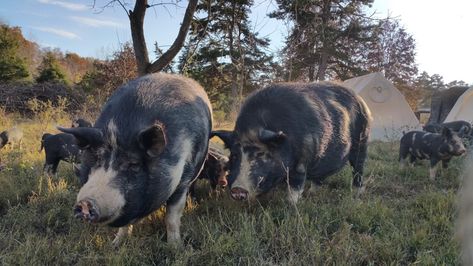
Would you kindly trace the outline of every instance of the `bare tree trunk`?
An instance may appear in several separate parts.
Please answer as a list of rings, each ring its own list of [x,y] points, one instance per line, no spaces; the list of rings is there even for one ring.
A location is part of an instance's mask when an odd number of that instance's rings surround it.
[[[235,22],[235,12],[234,12],[232,14],[232,19],[229,30],[228,29],[229,39],[229,51],[231,59],[232,65],[232,78],[231,93],[232,97],[231,106],[231,111],[232,115],[237,113],[238,112],[239,104],[238,95],[239,97],[238,88],[238,61],[235,57],[234,36],[233,37],[234,32]],[[236,9],[236,4],[234,0],[232,7],[233,11]]]
[[[314,65],[310,65],[308,71],[308,78],[310,82],[313,82],[314,80],[314,74],[315,70],[314,69]]]
[[[321,57],[319,63],[319,65],[315,79],[319,81],[320,80],[325,80],[326,71],[328,63],[328,55],[326,52],[322,52]]]
[[[193,15],[197,6],[198,0],[189,0],[189,2],[177,37],[169,49],[158,59],[154,62],[150,63],[147,50],[143,27],[146,10],[149,6],[147,0],[136,0],[135,6],[133,10],[128,12],[129,17],[133,43],[138,69],[138,73],[140,76],[149,73],[158,72],[165,68],[170,63],[180,50],[184,44]]]
[[[146,46],[146,42],[144,36],[144,31],[143,27],[146,10],[148,5],[147,0],[137,0],[133,11],[130,10],[129,13],[130,26],[132,37],[134,51],[137,64],[138,72],[140,76],[147,74],[146,70],[150,62],[149,63],[148,51]]]
[[[328,57],[329,57],[327,49],[330,45],[329,42],[328,37],[325,33],[325,28],[328,24],[330,19],[331,0],[325,0],[323,4],[322,19],[322,45],[318,65],[319,63],[317,73],[315,77],[316,80],[323,80],[325,79],[326,71],[328,64]]]

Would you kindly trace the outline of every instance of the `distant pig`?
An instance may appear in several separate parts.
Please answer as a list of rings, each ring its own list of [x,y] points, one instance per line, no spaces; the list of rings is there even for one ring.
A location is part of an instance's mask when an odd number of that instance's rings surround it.
[[[53,134],[46,133],[42,135],[40,151],[44,148],[45,154],[45,161],[43,169],[47,174],[52,175],[56,174],[58,165],[60,161],[63,161],[72,163],[79,162],[79,157],[80,151],[77,145],[75,137],[73,135],[65,133]]]
[[[81,118],[74,120],[71,126],[72,127],[92,127],[92,124],[89,122]]]
[[[449,128],[443,127],[441,134],[418,131],[412,131],[407,133],[401,138],[400,142],[399,159],[401,166],[405,165],[407,157],[410,156],[410,163],[413,164],[418,159],[426,159],[430,160],[430,166],[429,175],[430,179],[435,179],[438,161],[442,161],[443,168],[447,168],[449,162],[453,156],[459,156],[467,152],[460,137]]]
[[[258,90],[247,98],[241,108],[233,131],[214,131],[214,135],[220,137],[231,152],[229,164],[229,179],[231,198],[238,200],[247,200],[269,191],[277,185],[288,185],[288,200],[295,204],[302,194],[306,180],[311,181],[312,185],[319,186],[325,178],[340,171],[348,161],[353,169],[353,185],[358,188],[358,192],[363,191],[362,175],[366,157],[371,118],[369,110],[364,101],[351,90],[336,84],[328,83],[280,83]]]
[[[428,132],[435,133],[441,133],[443,128],[448,128],[459,135],[461,137],[467,137],[471,135],[472,131],[472,127],[470,123],[466,121],[460,120],[456,121],[448,122],[445,123],[439,124],[429,124],[425,125],[423,129]]]
[[[228,183],[226,178],[228,167],[228,163],[229,159],[223,152],[216,148],[210,147],[207,155],[207,159],[205,163],[204,167],[200,174],[199,173],[198,179],[207,179],[209,182],[212,189],[215,190],[218,185],[222,187],[226,187]],[[195,193],[194,189],[195,185],[195,181],[190,188],[190,196],[195,199]]]
[[[0,149],[7,145],[8,144],[12,149],[15,144],[21,149],[23,134],[22,130],[16,127],[4,131],[0,133]]]
[[[76,137],[78,145],[83,151],[80,174],[85,183],[79,191],[75,208],[75,216],[91,223],[100,223],[120,228],[113,244],[118,245],[123,237],[131,232],[132,224],[156,210],[166,203],[165,221],[168,242],[180,242],[180,221],[185,205],[190,184],[197,177],[203,166],[207,152],[211,128],[212,109],[206,93],[198,83],[182,76],[162,73],[157,73],[144,76],[130,82],[121,87],[109,98],[96,122],[94,127],[58,128]]]

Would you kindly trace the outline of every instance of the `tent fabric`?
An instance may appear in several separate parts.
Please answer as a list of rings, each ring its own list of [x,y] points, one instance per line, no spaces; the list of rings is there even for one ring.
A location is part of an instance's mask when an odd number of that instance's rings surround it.
[[[445,120],[454,107],[458,100],[468,89],[468,87],[459,86],[455,86],[445,90],[437,91],[432,95],[431,104],[431,113],[427,124],[436,124],[446,122]]]
[[[371,129],[370,140],[391,141],[400,139],[403,133],[412,130],[421,130],[419,121],[403,96],[400,92],[391,82],[386,79],[382,73],[378,72],[346,80],[342,83],[363,98],[370,110],[373,118]]]
[[[469,123],[473,123],[473,88],[470,88],[464,92],[458,99],[453,107],[445,119],[444,122],[450,122],[459,120],[463,120],[469,122]]]

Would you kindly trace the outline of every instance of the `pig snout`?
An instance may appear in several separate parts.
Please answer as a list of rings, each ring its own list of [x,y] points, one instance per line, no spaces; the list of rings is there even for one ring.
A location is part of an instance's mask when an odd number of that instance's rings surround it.
[[[464,155],[462,154],[466,153],[466,149],[464,147],[458,150],[458,155]]]
[[[231,192],[231,197],[235,200],[246,200],[248,197],[248,191],[242,188],[238,187],[235,187],[231,189],[230,194]]]
[[[228,185],[228,181],[227,180],[225,177],[219,177],[218,181],[218,185],[220,185],[222,187],[226,187]]]
[[[93,223],[98,221],[99,219],[99,213],[97,208],[96,208],[94,203],[90,200],[80,200],[76,205],[74,209],[74,216],[79,219],[81,219],[87,222]]]

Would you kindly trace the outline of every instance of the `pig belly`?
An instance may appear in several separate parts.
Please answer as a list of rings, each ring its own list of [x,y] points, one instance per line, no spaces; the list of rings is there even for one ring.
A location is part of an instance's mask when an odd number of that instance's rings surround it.
[[[311,180],[316,180],[321,181],[327,177],[336,173],[342,169],[346,164],[348,160],[348,155],[345,155],[345,156],[341,158],[335,155],[333,156],[328,156],[322,159],[313,167],[309,170],[308,175],[308,179]]]

